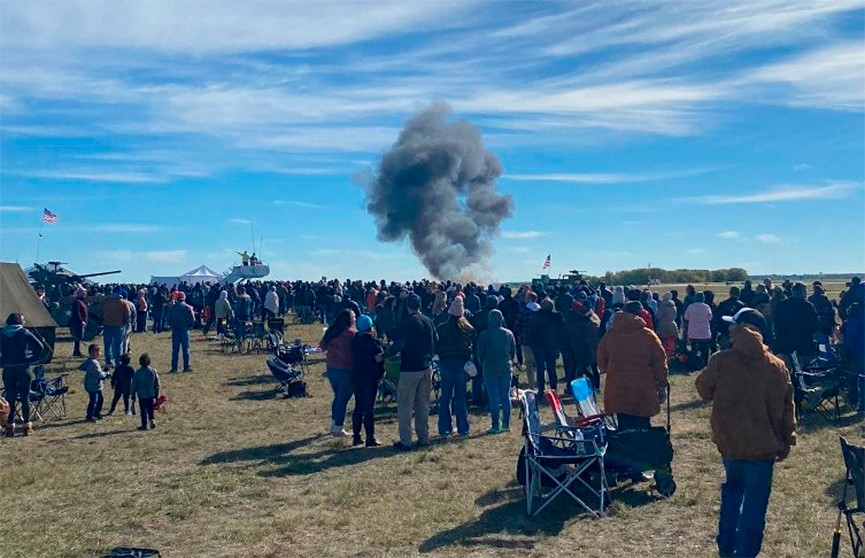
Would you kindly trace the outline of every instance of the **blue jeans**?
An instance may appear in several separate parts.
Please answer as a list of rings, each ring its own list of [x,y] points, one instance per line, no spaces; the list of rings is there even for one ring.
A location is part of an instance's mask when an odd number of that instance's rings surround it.
[[[108,366],[120,363],[120,356],[122,353],[122,347],[125,334],[125,327],[109,326],[103,326],[103,334],[105,361]]]
[[[172,329],[172,347],[171,370],[177,371],[178,361],[178,352],[182,349],[184,368],[184,370],[188,370],[191,368],[190,363],[190,347],[189,334],[188,330],[176,330]]]
[[[99,391],[88,392],[89,399],[86,414],[87,421],[101,416],[101,412],[104,400],[102,390],[97,390]]]
[[[774,461],[753,461],[729,459],[722,459],[726,472],[726,482],[722,485],[720,514],[717,541],[719,552],[722,556],[753,557],[758,555],[762,545],[765,517],[771,490]]]
[[[500,425],[504,429],[509,428],[509,422],[511,410],[511,403],[509,394],[511,383],[511,379],[510,375],[503,375],[499,376],[484,376],[485,383],[489,400],[489,406],[491,417],[491,428],[498,429]]]
[[[347,405],[353,394],[353,386],[351,378],[351,370],[347,369],[328,368],[326,374],[328,379],[334,392],[334,398],[332,404],[332,419],[336,426],[343,426],[345,419]]]
[[[457,430],[460,435],[469,435],[466,386],[467,374],[464,369],[466,360],[444,360],[439,362],[439,368],[441,376],[441,393],[439,401],[438,418],[438,433],[443,436],[450,434],[452,430],[452,414],[456,416]]]
[[[545,387],[545,371],[549,378],[549,388],[556,391],[557,385],[557,379],[556,364],[559,354],[557,350],[546,349],[534,346],[533,350],[535,359],[537,379],[537,389],[539,395],[543,394]]]

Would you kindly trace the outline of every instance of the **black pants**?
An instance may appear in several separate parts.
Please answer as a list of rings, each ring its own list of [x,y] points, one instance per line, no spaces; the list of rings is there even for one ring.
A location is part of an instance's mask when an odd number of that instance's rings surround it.
[[[121,397],[123,398],[124,406],[124,412],[129,411],[130,407],[129,405],[130,391],[128,387],[124,389],[119,388],[115,388],[113,397],[111,405],[109,410],[109,414],[114,412],[115,408]]]
[[[361,427],[362,423],[366,434],[366,441],[369,442],[373,440],[374,436],[374,410],[378,387],[378,382],[370,383],[357,383],[353,385],[355,405],[352,417],[352,426],[354,438],[360,438]]]
[[[2,375],[5,388],[5,397],[10,406],[10,415],[8,419],[10,425],[14,423],[15,415],[16,401],[21,401],[21,418],[25,423],[30,421],[31,408],[30,401],[30,388],[33,378],[29,367],[22,368],[10,368],[4,369]]]
[[[101,390],[98,391],[88,392],[89,397],[89,401],[87,409],[87,419],[90,420],[101,416],[101,413],[104,401],[103,394]]]
[[[158,333],[162,332],[164,328],[163,325],[163,313],[161,310],[158,312],[153,311],[153,332]]]
[[[136,332],[142,333],[146,332],[147,315],[146,311],[139,311],[136,316]]]
[[[77,321],[70,321],[69,323],[70,333],[73,338],[74,345],[73,350],[73,357],[82,356],[80,350],[80,344],[83,337],[84,326],[81,322]]]
[[[621,413],[617,413],[618,430],[643,429],[649,429],[651,426],[650,417],[643,417]]]
[[[150,422],[154,421],[154,398],[139,398],[139,409],[142,427],[146,428]]]

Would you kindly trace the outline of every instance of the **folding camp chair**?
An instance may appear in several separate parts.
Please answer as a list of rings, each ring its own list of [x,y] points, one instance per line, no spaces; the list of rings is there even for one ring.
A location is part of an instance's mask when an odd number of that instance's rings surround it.
[[[518,460],[518,477],[525,490],[527,498],[527,513],[532,516],[538,514],[560,495],[567,494],[581,507],[595,517],[603,515],[606,506],[608,489],[604,469],[604,455],[606,448],[603,427],[599,425],[583,428],[553,424],[542,424],[536,398],[536,391],[523,391],[520,397],[523,416],[524,446]],[[543,495],[543,489],[550,489]]]
[[[797,354],[793,352],[791,356],[792,368],[791,373],[793,382],[797,416],[800,420],[810,415],[816,416],[828,424],[832,423],[840,418],[841,410],[846,404],[842,391],[849,382],[844,367],[840,364],[823,364],[816,360],[812,361],[808,366],[803,366]]]
[[[832,558],[838,558],[841,535],[841,519],[842,515],[846,518],[848,533],[854,558],[863,558],[863,542],[859,527],[856,523],[857,515],[860,521],[865,513],[865,448],[850,445],[844,437],[839,438],[846,469],[843,493],[837,505],[839,509],[832,541]],[[848,507],[848,489],[853,486],[855,497],[855,508]]]
[[[66,407],[65,396],[69,389],[67,382],[68,374],[62,374],[50,379],[46,379],[44,365],[34,367],[34,379],[31,385],[30,398],[37,417],[44,422],[44,417],[49,413],[56,419],[66,418]]]

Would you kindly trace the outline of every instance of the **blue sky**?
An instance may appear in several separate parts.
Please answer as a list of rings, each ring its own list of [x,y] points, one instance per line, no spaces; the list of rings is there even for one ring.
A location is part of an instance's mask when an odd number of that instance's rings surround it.
[[[78,272],[120,268],[128,281],[179,273],[203,263],[221,272],[236,259],[232,251],[251,247],[251,222],[260,251],[278,277],[420,278],[427,275],[407,244],[378,243],[374,219],[366,213],[356,176],[373,170],[409,116],[440,98],[480,128],[487,147],[504,162],[500,190],[514,197],[515,212],[503,225],[484,279],[522,279],[538,273],[545,255],[552,254],[553,275],[576,267],[594,273],[644,266],[717,268],[741,265],[753,273],[844,272],[865,269],[865,6],[862,0],[706,1],[692,2],[293,2],[3,2],[0,32],[0,258],[28,265],[34,261],[42,207],[58,213],[58,223],[44,226],[40,258],[68,261]]]

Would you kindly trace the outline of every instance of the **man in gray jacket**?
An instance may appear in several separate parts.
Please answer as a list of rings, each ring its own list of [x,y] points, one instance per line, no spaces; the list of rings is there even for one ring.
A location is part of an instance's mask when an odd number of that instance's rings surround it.
[[[185,302],[185,294],[181,291],[178,295],[177,302],[169,309],[168,322],[172,332],[172,356],[170,373],[176,373],[178,364],[178,354],[182,347],[183,354],[184,372],[192,372],[190,361],[190,352],[189,331],[195,324],[194,312],[191,306]]]
[[[514,334],[504,327],[504,319],[502,314],[498,309],[494,309],[489,312],[488,319],[488,328],[480,334],[477,344],[477,357],[482,367],[482,372],[488,395],[491,418],[491,427],[487,432],[491,434],[508,431],[511,408],[509,392],[511,384],[511,369],[512,363],[516,357],[516,344]]]

